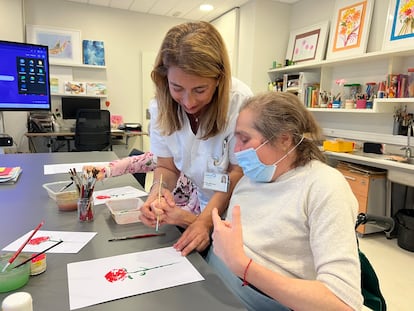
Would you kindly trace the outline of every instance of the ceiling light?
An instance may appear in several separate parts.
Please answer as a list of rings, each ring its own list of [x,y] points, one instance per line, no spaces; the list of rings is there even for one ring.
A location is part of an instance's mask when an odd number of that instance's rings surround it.
[[[211,5],[209,4],[201,4],[203,5],[199,5],[201,6],[199,7],[201,11],[211,11],[215,8]]]

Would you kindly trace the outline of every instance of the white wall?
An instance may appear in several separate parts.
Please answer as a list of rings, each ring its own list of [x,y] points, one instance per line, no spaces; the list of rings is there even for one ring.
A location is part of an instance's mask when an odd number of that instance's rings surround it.
[[[250,85],[254,93],[266,91],[269,78],[266,71],[271,67],[274,60],[281,62],[285,60],[286,51],[289,35],[289,25],[291,13],[291,7],[290,5],[269,0],[254,0],[241,7],[240,18],[240,29],[238,73],[238,77],[249,85]]]

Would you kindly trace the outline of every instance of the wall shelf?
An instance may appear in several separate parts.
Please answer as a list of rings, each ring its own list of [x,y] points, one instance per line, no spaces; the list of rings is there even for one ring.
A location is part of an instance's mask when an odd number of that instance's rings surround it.
[[[95,98],[107,98],[107,95],[97,95],[79,94],[74,94],[56,93],[52,93],[51,96],[54,97],[78,97]]]
[[[91,65],[83,64],[75,64],[57,63],[51,63],[50,66],[63,67],[77,68],[94,69],[101,70],[106,69],[106,66]]]

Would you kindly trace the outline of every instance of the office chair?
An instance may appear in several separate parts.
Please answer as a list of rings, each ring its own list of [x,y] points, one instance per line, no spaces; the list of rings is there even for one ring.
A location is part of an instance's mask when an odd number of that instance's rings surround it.
[[[97,151],[112,150],[110,120],[110,114],[108,110],[92,109],[79,109],[77,113],[75,132],[75,151]]]
[[[386,311],[387,309],[385,300],[380,289],[379,281],[375,271],[372,266],[367,257],[358,249],[361,267],[361,283],[362,293],[364,300],[364,305],[374,310],[379,311]],[[357,218],[355,226],[355,230],[362,224],[371,223],[376,225],[384,229],[384,232],[390,232],[394,229],[395,223],[392,217],[388,217],[378,216],[360,213]]]

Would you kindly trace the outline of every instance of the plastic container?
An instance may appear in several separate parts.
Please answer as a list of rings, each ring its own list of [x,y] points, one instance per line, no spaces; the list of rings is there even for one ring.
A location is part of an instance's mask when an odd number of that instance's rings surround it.
[[[414,97],[414,68],[408,68],[408,97]]]
[[[66,192],[56,193],[56,202],[59,210],[64,211],[76,211],[77,209],[77,202],[79,198],[79,194],[75,191],[70,191]]]
[[[26,260],[31,257],[23,254],[20,254],[11,265],[7,268],[5,272],[1,272],[3,268],[7,263],[7,261],[13,256],[12,252],[7,254],[4,254],[0,256],[0,292],[7,292],[15,290],[24,286],[28,282],[30,275],[31,269],[31,265],[30,261],[23,265],[17,268],[13,269],[13,267]]]
[[[355,84],[344,84],[344,96],[343,100],[351,100],[355,101],[357,97],[357,93],[358,95],[361,91],[361,85],[357,83],[353,83]]]
[[[141,215],[140,209],[144,202],[139,198],[129,198],[127,199],[119,199],[107,200],[106,204],[112,216],[116,223],[121,224],[126,224],[131,223],[140,222],[139,216]]]
[[[63,191],[60,190],[62,189],[69,184],[70,184],[70,181],[61,181],[59,182],[47,183],[42,185],[44,189],[46,189],[50,198],[56,201],[56,197],[58,193],[72,192],[76,192],[77,191],[75,186],[74,183],[66,189]]]

